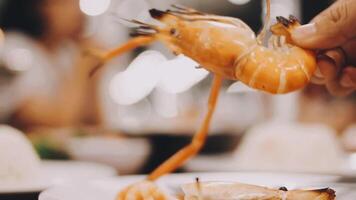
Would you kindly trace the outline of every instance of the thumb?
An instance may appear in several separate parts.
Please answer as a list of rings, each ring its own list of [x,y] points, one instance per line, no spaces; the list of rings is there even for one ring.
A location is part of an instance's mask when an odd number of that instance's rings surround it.
[[[330,7],[314,18],[310,24],[304,25],[297,28],[292,32],[292,37],[295,43],[301,46],[306,48],[317,49],[327,49],[336,47],[340,46],[350,39],[356,36],[356,3],[352,0],[339,0]]]

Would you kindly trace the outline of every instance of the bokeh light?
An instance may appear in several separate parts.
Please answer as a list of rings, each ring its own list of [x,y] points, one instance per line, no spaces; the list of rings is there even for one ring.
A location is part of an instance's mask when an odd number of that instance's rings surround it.
[[[184,55],[180,55],[175,58],[166,62],[162,68],[164,75],[158,85],[159,88],[167,92],[172,93],[180,93],[186,91],[206,77],[209,73],[208,71],[202,68],[198,69],[199,64]]]
[[[241,82],[240,83],[239,81],[234,83],[228,88],[227,92],[230,93],[245,93],[258,92],[258,91],[254,89],[249,87]]]
[[[146,1],[142,0],[121,0],[118,4],[115,10],[115,16],[125,19],[135,19],[140,21],[147,22],[150,18],[149,12],[148,11],[150,8],[150,6]],[[126,25],[128,26],[132,26],[133,24],[127,22],[121,19],[121,23]]]
[[[204,69],[196,69],[195,67],[199,66],[196,62],[189,58],[182,55],[178,56],[173,59],[169,60],[166,59],[163,54],[157,51],[149,50],[142,53],[133,61],[125,71],[118,74],[113,78],[109,87],[111,97],[115,100],[116,103],[123,105],[130,105],[139,101],[149,95],[156,86],[165,92],[173,94],[181,93],[188,90],[193,86],[208,76],[209,72]]]
[[[162,90],[158,89],[154,91],[151,98],[153,103],[155,112],[161,117],[166,118],[172,118],[177,116],[178,114],[178,95],[176,94],[168,93]]]
[[[251,0],[230,0],[228,1],[234,4],[241,5],[249,3]]]
[[[81,11],[88,15],[93,16],[95,16],[100,15],[104,13],[108,10],[111,3],[111,0],[80,0],[80,7]]]
[[[145,51],[138,56],[128,67],[124,72],[119,73],[115,75],[110,84],[109,89],[111,97],[115,100],[116,103],[123,105],[130,105],[136,103],[148,95],[154,88],[157,84],[160,79],[160,71],[161,71],[159,67],[162,62],[166,61],[166,58],[160,53],[156,51]]]

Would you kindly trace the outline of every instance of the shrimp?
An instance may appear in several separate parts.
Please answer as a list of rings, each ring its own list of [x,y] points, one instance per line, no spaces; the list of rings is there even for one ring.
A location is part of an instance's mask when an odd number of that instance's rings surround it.
[[[295,17],[291,16],[287,19],[282,17],[277,17],[278,23],[272,26],[271,30],[274,35],[269,39],[269,48],[262,45],[265,34],[268,26],[269,12],[266,18],[267,21],[262,31],[257,38],[252,30],[242,21],[236,18],[226,17],[202,13],[193,9],[175,6],[176,10],[161,11],[156,9],[151,9],[150,13],[152,17],[160,21],[164,26],[159,27],[134,20],[131,21],[140,25],[133,34],[138,36],[123,46],[107,54],[104,59],[107,60],[123,52],[138,46],[145,45],[156,40],[161,41],[176,54],[183,54],[193,59],[203,67],[209,71],[226,79],[241,81],[250,87],[274,94],[281,94],[291,92],[303,88],[311,79],[316,69],[316,57],[315,52],[295,46],[291,38],[291,31],[301,25]]]
[[[172,10],[163,11],[155,9],[150,9],[150,15],[161,23],[161,25],[153,25],[134,20],[130,21],[138,25],[133,34],[135,37],[123,45],[106,53],[99,55],[104,63],[112,58],[137,47],[147,45],[155,41],[159,41],[165,44],[174,54],[183,54],[197,62],[201,66],[214,74],[214,78],[211,88],[207,113],[200,128],[194,136],[191,143],[179,151],[156,169],[147,177],[147,181],[153,181],[165,174],[172,172],[190,158],[197,154],[204,144],[208,133],[209,127],[216,105],[222,80],[227,79],[240,81],[253,88],[274,94],[281,94],[291,92],[303,88],[310,80],[316,68],[316,57],[315,52],[295,46],[291,37],[291,31],[301,25],[293,15],[288,19],[281,17],[277,17],[277,23],[271,27],[272,36],[269,40],[268,48],[262,45],[269,26],[270,10],[270,0],[266,0],[267,6],[266,22],[261,32],[257,37],[248,25],[236,18],[220,16],[203,13],[194,9],[174,5]],[[123,193],[128,192],[124,189]]]
[[[265,31],[256,38],[253,31],[245,24],[241,21],[237,19],[204,14],[198,12],[190,9],[177,12],[175,11],[161,11],[153,9],[150,12],[153,17],[167,25],[162,29],[157,29],[158,33],[156,37],[167,45],[172,50],[178,54],[183,54],[193,59],[205,68],[215,74],[228,79],[238,80],[253,88],[275,94],[287,93],[304,87],[310,80],[316,68],[315,56],[313,52],[301,48],[293,45],[290,34],[291,30],[300,25],[298,21],[292,16],[288,20],[282,17],[278,17],[278,24],[272,26],[271,31],[277,35],[271,38],[269,48],[261,46]]]
[[[283,187],[276,189],[246,184],[239,183],[223,182],[205,182],[203,183],[198,182],[187,184],[182,186],[185,196],[184,200],[203,200],[224,199],[226,200],[231,199],[248,200],[246,199],[261,200],[335,200],[335,191],[329,188],[320,189],[314,190],[292,190],[288,191],[287,188]]]
[[[200,182],[198,178],[197,178],[195,183],[184,184],[181,188],[182,188],[184,194],[184,198],[175,197],[159,189],[157,185],[150,181],[143,181],[130,186],[124,189],[119,195],[117,199],[120,200],[135,200],[139,199],[162,200],[175,200],[179,199],[190,200],[202,200],[227,199],[225,200],[234,199],[239,199],[243,200],[247,199],[262,200],[334,200],[336,196],[334,190],[329,188],[310,190],[289,190],[285,187],[280,187],[279,189],[275,189],[253,185],[233,182]]]

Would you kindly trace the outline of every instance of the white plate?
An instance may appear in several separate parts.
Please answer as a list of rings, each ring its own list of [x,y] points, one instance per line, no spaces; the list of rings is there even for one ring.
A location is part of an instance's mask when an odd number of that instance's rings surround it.
[[[194,181],[196,177],[199,177],[201,181],[231,181],[274,187],[286,186],[291,189],[298,187],[331,187],[336,190],[341,196],[344,191],[355,190],[354,185],[344,185],[336,186],[333,182],[338,181],[338,176],[325,176],[305,174],[270,173],[254,172],[246,172],[242,173],[208,173],[176,174],[165,176],[157,181],[158,185],[163,189],[172,193],[179,191],[180,185]],[[118,178],[110,178],[98,181],[92,181],[83,185],[77,184],[68,184],[51,188],[45,191],[40,194],[39,200],[75,200],[79,199],[92,200],[114,200],[118,192],[125,186],[138,181],[143,180],[143,176],[125,176]]]
[[[36,179],[25,181],[17,181],[2,183],[0,185],[0,194],[18,193],[31,192],[39,192],[44,190],[52,186],[59,184],[63,184],[67,182],[83,180],[97,179],[99,178],[110,177],[116,175],[116,171],[112,168],[105,165],[93,163],[86,162],[70,161],[42,161],[41,168],[42,166],[41,172],[42,172],[41,176]]]

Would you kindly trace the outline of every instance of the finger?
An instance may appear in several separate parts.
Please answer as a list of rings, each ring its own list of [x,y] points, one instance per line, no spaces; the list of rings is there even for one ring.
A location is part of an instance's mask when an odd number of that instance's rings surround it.
[[[314,74],[311,79],[311,82],[317,85],[324,85],[326,81],[324,76],[322,74],[318,66],[316,70],[314,73]]]
[[[344,50],[347,56],[347,63],[352,65],[356,66],[356,35],[355,38],[349,41],[342,46],[342,47]]]
[[[340,80],[340,84],[344,87],[351,88],[356,88],[356,68],[352,66],[347,66],[343,71],[343,73]]]
[[[337,67],[339,68],[345,65],[346,63],[346,59],[344,51],[340,48],[336,48],[334,49],[328,50],[325,52],[324,53],[327,57],[331,58]]]
[[[313,19],[311,23],[306,25],[301,26],[295,29],[292,33],[292,37],[295,43],[306,48],[317,49],[324,49],[333,48],[341,45],[355,36],[356,32],[356,22],[355,24],[356,16],[354,13],[356,12],[356,6],[355,2],[348,0],[349,1],[343,0],[345,1],[338,1],[330,7]]]
[[[320,71],[320,72],[327,82],[335,79],[337,78],[337,75],[340,70],[340,65],[337,65],[335,61],[331,58],[329,56],[323,55],[319,55],[317,64]]]
[[[320,85],[326,84],[326,80],[330,80],[336,78],[336,76],[341,67],[345,64],[345,56],[343,51],[340,47],[335,49],[329,50],[324,53],[324,54],[319,56],[318,67],[312,78],[312,83]],[[326,75],[327,77],[323,76]]]
[[[336,62],[331,58],[325,55],[321,55],[320,57],[319,55],[318,66],[319,68],[321,73],[325,78],[325,85],[327,89],[330,93],[331,94],[335,96],[345,96],[353,92],[353,88],[345,87],[343,87],[340,83],[338,75],[341,68],[337,63],[337,59],[336,58]],[[330,53],[329,53],[329,55],[334,55]]]
[[[326,84],[326,80],[331,80],[336,78],[339,71],[344,64],[345,62],[345,57],[343,51],[339,48],[337,49],[329,50],[324,53],[323,55],[319,55],[318,58],[318,67],[312,78],[312,82],[315,84],[322,85]]]
[[[339,80],[333,80],[326,83],[326,87],[330,94],[335,95],[333,96],[338,96],[343,97],[341,96],[346,96],[352,93],[355,89],[353,88],[348,87],[344,87],[341,85]]]

